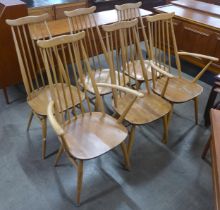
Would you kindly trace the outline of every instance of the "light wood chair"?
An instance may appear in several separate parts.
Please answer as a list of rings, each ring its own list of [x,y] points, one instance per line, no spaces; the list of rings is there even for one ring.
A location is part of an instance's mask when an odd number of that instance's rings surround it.
[[[152,80],[151,66],[150,63],[151,58],[149,44],[148,38],[146,32],[146,24],[144,24],[142,17],[140,13],[140,8],[142,4],[142,2],[139,2],[135,3],[128,3],[120,5],[115,5],[115,8],[117,12],[118,18],[119,21],[128,20],[126,21],[132,20],[136,18],[138,19],[138,23],[137,27],[138,35],[139,36],[144,40],[144,44],[145,48],[148,58],[144,60],[144,64],[147,71],[148,76],[148,80]],[[129,63],[125,65],[129,66],[129,70],[130,72],[129,74],[134,80],[135,74],[138,82],[139,87],[145,81],[141,68],[140,60],[135,59],[133,63]],[[135,73],[134,72],[133,65],[135,65],[136,69],[136,73]],[[128,73],[128,66],[126,72]]]
[[[83,166],[83,161],[98,157],[120,145],[124,156],[126,169],[130,166],[126,148],[124,141],[127,137],[128,131],[122,124],[124,117],[121,117],[117,120],[105,113],[103,102],[98,89],[99,83],[96,84],[95,79],[95,75],[90,66],[89,59],[86,52],[86,48],[84,44],[85,32],[80,32],[72,35],[65,35],[48,40],[42,41],[38,41],[38,45],[42,49],[42,53],[45,66],[52,94],[52,100],[48,107],[48,114],[51,125],[57,134],[61,143],[61,146],[57,155],[55,165],[56,165],[61,155],[64,151],[77,170],[77,186],[76,201],[78,205],[80,202],[80,194],[82,186]],[[90,79],[96,96],[98,112],[92,112],[91,103],[88,97],[88,89],[84,75],[85,70]],[[129,93],[136,98],[144,96],[143,94],[129,88],[103,83],[100,86],[104,85],[110,88],[115,88]],[[74,99],[79,97],[80,101],[80,110],[77,112],[76,110],[70,111],[68,110],[67,97],[73,106],[76,103]],[[65,56],[58,53],[59,49],[66,49],[66,56],[71,58],[72,69],[68,72]],[[65,75],[66,80],[62,81],[61,86],[66,87],[69,91],[67,96],[65,91],[61,91],[57,82],[58,75]],[[83,85],[86,99],[83,104],[80,95],[80,85]],[[78,92],[75,92],[70,88],[72,79],[75,81]],[[127,103],[124,109],[123,116],[127,113],[131,105]],[[54,68],[54,62],[57,62],[59,67],[56,72]],[[61,103],[63,99],[65,103]],[[67,110],[61,112],[60,110]],[[79,80],[77,77],[79,74]]]
[[[101,42],[103,38],[100,34],[101,33],[94,17],[94,13],[97,7],[93,6],[89,8],[78,9],[71,11],[66,11],[64,12],[67,17],[68,17],[68,21],[71,34],[79,32],[84,30],[86,32],[86,36],[84,41],[85,45],[86,51],[90,57],[90,61],[91,61],[93,67],[92,67],[95,72],[95,81],[98,82],[102,83],[102,82],[111,84],[111,80],[108,68],[104,68],[102,61],[104,61],[101,57],[102,49],[101,44],[95,41],[94,42],[96,36],[100,36],[100,42]],[[107,87],[98,87],[100,95],[103,96],[112,92],[112,89]],[[93,94],[94,94],[94,90],[90,79],[86,77],[85,81],[88,87],[89,92]]]
[[[130,154],[133,143],[134,142],[135,128],[137,125],[141,125],[149,123],[159,119],[163,119],[164,128],[163,141],[165,143],[167,143],[168,133],[168,129],[167,118],[169,113],[171,109],[171,105],[167,101],[163,99],[159,96],[151,92],[148,77],[147,71],[140,46],[140,41],[137,32],[137,24],[139,20],[135,19],[130,21],[123,21],[108,25],[102,26],[105,33],[106,40],[107,52],[109,56],[109,60],[110,68],[113,72],[111,75],[113,84],[116,84],[114,75],[118,76],[121,72],[123,76],[122,79],[118,79],[120,85],[126,86],[126,80],[125,78],[127,74],[129,78],[129,84],[133,87],[137,87],[138,85],[133,86],[132,81],[130,80],[134,80],[136,85],[138,84],[138,80],[136,72],[141,70],[137,70],[135,65],[132,64],[135,62],[135,57],[140,61],[140,65],[143,76],[145,80],[146,90],[142,90],[144,97],[136,99],[130,94],[123,94],[119,93],[114,95],[114,99],[113,106],[116,112],[119,116],[123,116],[123,108],[129,103],[133,104],[124,119],[131,125],[130,137],[128,145],[128,154]],[[130,75],[131,73],[129,67],[128,70],[126,64],[130,62],[133,66],[133,72],[135,76],[133,79]],[[117,53],[116,59],[114,59],[114,54]]]
[[[151,53],[152,57],[151,65],[153,69],[153,72],[157,71],[164,76],[158,79],[153,75],[153,91],[164,98],[168,100],[172,105],[176,103],[183,103],[192,100],[194,101],[195,117],[195,121],[197,125],[198,121],[198,96],[202,93],[203,89],[197,82],[200,78],[214,61],[218,61],[218,58],[213,57],[199,54],[195,53],[182,52],[178,52],[175,36],[173,23],[172,18],[175,14],[173,13],[168,13],[164,14],[160,14],[145,18],[148,23],[149,36]],[[183,78],[181,68],[180,60],[179,56],[191,56],[200,58],[208,60],[207,64],[197,75],[194,79],[190,80]],[[174,76],[167,73],[165,68],[171,69],[171,55],[172,51],[174,56],[177,68],[178,75]]]
[[[31,109],[31,114],[28,123],[27,130],[29,130],[34,114],[40,121],[42,129],[42,159],[45,159],[46,149],[47,122],[47,108],[49,101],[51,97],[49,88],[48,83],[46,79],[41,58],[40,53],[36,45],[36,41],[38,40],[38,37],[30,37],[30,30],[42,29],[41,37],[51,37],[50,31],[46,21],[48,17],[48,14],[45,14],[37,16],[28,16],[13,20],[6,20],[7,24],[11,26],[14,41],[19,63],[22,77],[25,89],[27,93],[27,102]],[[75,99],[75,105],[79,104],[79,99]],[[75,92],[77,90],[73,85],[72,88]],[[84,98],[84,94],[81,92],[82,98]],[[70,104],[69,108],[72,106]],[[69,97],[67,100],[69,101]]]

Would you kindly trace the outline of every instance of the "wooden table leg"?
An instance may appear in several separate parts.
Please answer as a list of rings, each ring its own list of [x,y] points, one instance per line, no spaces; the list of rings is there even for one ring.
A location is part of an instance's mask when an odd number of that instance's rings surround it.
[[[9,104],[9,99],[6,87],[3,87],[3,93],[7,104]]]

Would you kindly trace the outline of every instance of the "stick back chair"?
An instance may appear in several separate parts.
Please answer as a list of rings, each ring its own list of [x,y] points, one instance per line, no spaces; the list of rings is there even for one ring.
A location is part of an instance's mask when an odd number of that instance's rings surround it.
[[[147,72],[142,53],[140,46],[140,41],[137,32],[137,24],[139,20],[135,19],[130,21],[123,21],[108,25],[102,27],[105,32],[107,51],[110,58],[109,63],[114,67],[110,69],[115,72],[110,75],[117,76],[120,71],[123,75],[122,80],[118,79],[120,85],[126,86],[125,79],[127,74],[130,81],[131,79],[138,83],[138,78],[135,76],[134,78],[130,77],[130,73],[136,75],[137,70],[135,65],[133,65],[135,58],[134,54],[140,61],[142,73],[145,80],[146,90],[142,90],[144,97],[136,99],[132,95],[128,94],[123,94],[119,93],[114,97],[114,101],[113,106],[116,112],[120,116],[124,115],[122,111],[125,106],[128,102],[133,104],[124,119],[131,124],[131,132],[129,141],[128,146],[128,154],[130,154],[133,142],[134,142],[135,126],[149,123],[158,119],[163,118],[164,126],[164,131],[163,142],[166,143],[167,142],[168,132],[167,115],[169,114],[171,107],[169,103],[157,95],[152,93],[150,89]],[[133,66],[133,72],[131,73],[129,67],[128,70],[126,64],[130,62]],[[114,53],[117,53],[116,59],[114,59]],[[112,81],[113,83],[116,81],[113,77]],[[128,83],[134,87],[136,87],[132,85],[132,81]]]
[[[48,40],[37,42],[42,51],[43,58],[52,94],[52,100],[49,104],[48,109],[49,120],[53,128],[57,134],[61,143],[59,151],[56,157],[55,166],[64,150],[68,157],[76,168],[77,172],[77,186],[76,201],[78,205],[80,202],[80,194],[82,186],[83,166],[83,161],[98,157],[120,145],[124,155],[126,168],[129,168],[129,161],[126,148],[124,141],[127,137],[128,133],[127,129],[122,125],[123,117],[117,120],[105,113],[102,98],[99,93],[98,86],[103,86],[111,88],[116,88],[129,93],[137,97],[142,97],[143,94],[128,88],[106,83],[96,84],[95,79],[95,75],[91,68],[87,54],[84,40],[85,36],[85,32],[81,32],[71,35],[65,35]],[[97,101],[98,112],[92,112],[91,106],[91,102],[88,97],[89,90],[84,75],[85,71],[91,81]],[[61,101],[69,97],[72,104],[75,104],[74,98],[74,94],[78,94],[78,98],[80,99],[80,110],[68,110],[68,104]],[[71,69],[69,72],[66,66],[64,56],[60,56],[58,52],[60,48],[65,48],[71,60]],[[66,87],[70,91],[67,96],[65,91],[59,91],[59,85],[57,82],[58,76],[64,74],[66,78],[66,81],[62,80],[61,87]],[[85,96],[86,100],[82,102],[79,92],[82,84],[85,91]],[[76,84],[77,92],[73,92],[71,88],[71,83],[73,79]],[[55,71],[53,62],[56,62],[59,67],[57,71]],[[124,115],[128,112],[125,108]],[[58,110],[67,110],[62,112]],[[126,107],[130,107],[129,103]],[[79,80],[76,76],[79,75]]]
[[[82,8],[71,11],[66,11],[64,12],[65,14],[68,18],[68,22],[70,30],[70,33],[73,34],[81,31],[85,31],[86,32],[86,36],[84,40],[85,44],[86,51],[90,58],[90,61],[92,65],[93,69],[95,73],[95,78],[96,82],[107,83],[111,83],[111,77],[110,79],[109,69],[104,67],[103,62],[105,60],[100,54],[102,53],[102,49],[100,44],[101,43],[96,41],[96,36],[97,38],[100,34],[99,27],[97,27],[97,24],[93,13],[95,12],[96,8],[97,7],[93,6],[89,8]],[[105,87],[98,87],[100,94],[103,96],[112,92],[111,88]],[[88,90],[93,94],[95,94],[92,86],[91,81],[87,75],[85,81],[88,87]]]
[[[198,121],[198,96],[202,93],[203,89],[200,85],[196,83],[205,72],[212,63],[214,61],[218,61],[218,58],[213,57],[199,54],[195,53],[182,52],[178,52],[175,36],[173,23],[172,19],[175,14],[173,13],[160,14],[149,17],[146,17],[148,24],[150,47],[152,58],[151,65],[153,69],[153,74],[155,75],[154,71],[159,71],[164,77],[157,78],[153,76],[153,91],[168,100],[172,105],[175,103],[183,103],[192,100],[194,101],[195,117],[195,121],[197,125]],[[181,68],[180,60],[179,56],[191,56],[200,58],[208,60],[207,65],[198,73],[196,77],[190,80],[183,78]],[[170,72],[171,68],[171,60],[172,62],[171,52],[173,52],[175,59],[178,74],[177,76],[166,74],[165,69],[166,67]]]
[[[27,95],[27,102],[31,109],[31,114],[29,119],[28,124],[27,130],[29,130],[34,114],[40,121],[42,129],[42,159],[45,159],[46,149],[47,121],[47,108],[49,101],[51,97],[49,88],[47,80],[45,76],[45,71],[43,67],[43,63],[41,59],[40,52],[36,45],[36,41],[40,38],[36,36],[30,37],[30,34],[34,34],[34,30],[41,30],[41,37],[51,37],[50,31],[46,21],[48,17],[48,14],[44,14],[37,16],[28,16],[13,20],[6,20],[7,24],[11,26],[12,33],[14,41],[19,63],[22,77],[24,85]],[[79,100],[76,100],[75,105],[79,104]],[[75,90],[75,86],[71,88]]]
[[[149,58],[144,60],[145,68],[147,69],[148,79],[148,80],[152,80],[152,75],[151,71],[150,58],[151,58],[150,53],[149,43],[147,35],[145,32],[146,28],[146,24],[144,24],[142,17],[140,13],[140,8],[142,4],[142,2],[138,2],[136,3],[130,3],[119,5],[115,5],[115,8],[117,12],[118,18],[119,21],[128,20],[126,21],[132,20],[136,18],[138,19],[137,32],[138,30],[138,36],[142,37],[142,40],[143,38],[145,49],[148,57]],[[133,79],[135,76],[134,70],[133,69],[133,65],[135,65],[137,70],[136,75],[136,76],[138,79],[139,87],[145,80],[142,73],[140,61],[136,59],[133,64],[129,63],[126,65],[129,66],[130,75],[131,75]],[[127,70],[128,72],[128,68],[127,66]]]

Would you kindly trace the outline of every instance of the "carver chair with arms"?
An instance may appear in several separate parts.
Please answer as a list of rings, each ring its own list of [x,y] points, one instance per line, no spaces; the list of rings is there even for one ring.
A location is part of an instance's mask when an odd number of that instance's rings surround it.
[[[173,23],[172,19],[175,14],[173,13],[159,14],[149,17],[145,17],[148,25],[149,35],[150,47],[152,58],[151,64],[153,71],[153,75],[155,75],[155,70],[161,72],[161,77],[159,78],[153,76],[153,91],[164,98],[168,100],[172,105],[176,103],[183,103],[192,100],[194,101],[195,115],[195,119],[196,125],[198,122],[198,96],[202,93],[203,89],[197,82],[200,78],[214,61],[218,61],[218,58],[213,57],[199,54],[195,53],[182,52],[178,52],[175,36]],[[202,59],[206,59],[208,61],[206,66],[191,80],[183,78],[181,68],[180,60],[179,56],[189,56],[198,57]],[[172,68],[171,65],[172,57],[171,55],[172,51],[174,56],[177,68],[177,76],[171,76],[166,74],[166,69],[167,67],[170,73]]]
[[[55,166],[60,158],[62,153],[64,152],[76,168],[77,172],[77,186],[76,201],[78,205],[80,202],[80,193],[82,188],[83,162],[100,156],[120,145],[124,156],[126,169],[128,169],[130,165],[125,143],[124,142],[128,135],[128,131],[122,124],[124,117],[117,119],[114,118],[105,113],[102,97],[100,96],[98,88],[99,84],[95,82],[95,73],[91,68],[87,54],[85,44],[83,40],[85,37],[85,32],[84,31],[70,35],[65,35],[48,40],[42,41],[38,41],[38,45],[41,49],[46,70],[52,95],[48,110],[49,119],[52,126],[59,138],[61,145],[58,153],[56,157]],[[88,89],[84,72],[91,81],[97,101],[97,111],[93,113],[91,103],[88,97],[89,90]],[[105,83],[105,86],[118,89],[129,93],[136,98],[144,96],[143,94],[128,88],[116,85]],[[72,109],[68,109],[69,106],[66,101],[68,96],[71,103],[75,104],[76,93],[80,101],[80,109],[77,111],[74,107]],[[67,68],[65,55],[59,53],[59,49],[63,49],[66,48],[66,56],[71,59],[71,69]],[[84,102],[81,100],[80,93],[82,86],[85,92],[85,98]],[[72,82],[76,83],[77,92],[73,92],[70,87]],[[57,79],[60,75],[62,79],[61,84],[62,89],[59,92],[59,84],[57,84]],[[125,116],[131,105],[128,103],[124,109],[123,116]],[[56,72],[54,68],[55,64],[57,64],[58,68]],[[62,91],[65,87],[68,91],[68,95],[65,91]]]
[[[107,51],[109,58],[109,62],[110,68],[114,73],[111,74],[112,78],[112,82],[114,85],[116,80],[114,76],[118,77],[119,73],[123,75],[122,79],[117,78],[120,85],[126,86],[126,76],[129,80],[128,84],[134,87],[138,87],[138,78],[136,76],[136,72],[137,70],[135,65],[133,65],[135,61],[135,56],[140,61],[140,65],[143,76],[145,80],[145,85],[146,89],[141,91],[144,95],[144,97],[136,99],[130,94],[123,94],[119,92],[114,98],[113,102],[113,106],[116,112],[119,116],[123,116],[123,108],[128,102],[134,105],[130,109],[124,119],[131,125],[130,136],[128,146],[128,154],[130,154],[133,143],[134,142],[135,128],[138,125],[143,125],[154,121],[159,119],[163,119],[164,128],[163,141],[165,143],[167,143],[168,133],[168,129],[167,118],[171,109],[171,105],[167,101],[163,99],[159,96],[151,92],[149,83],[148,76],[142,53],[140,46],[140,41],[137,32],[137,25],[138,21],[139,20],[135,19],[130,21],[121,21],[113,24],[102,26],[102,27],[105,32]],[[132,73],[129,68],[126,64],[130,62],[133,67]],[[137,85],[133,86],[131,79]],[[133,74],[134,73],[133,79],[129,74]],[[116,60],[114,54],[117,53]]]

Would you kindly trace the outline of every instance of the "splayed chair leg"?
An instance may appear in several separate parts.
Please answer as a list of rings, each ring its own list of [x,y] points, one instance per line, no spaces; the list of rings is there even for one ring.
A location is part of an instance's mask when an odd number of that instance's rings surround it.
[[[122,142],[120,145],[123,153],[124,159],[125,168],[128,170],[130,170],[130,162],[127,150],[125,142]]]
[[[47,128],[47,117],[43,117],[41,120],[42,132],[42,159],[45,159],[46,149],[46,142]]]
[[[128,154],[128,157],[130,157],[131,150],[134,143],[135,135],[135,125],[132,125],[129,137],[128,147],[127,149],[128,153],[127,151]]]
[[[164,128],[163,134],[163,138],[162,142],[165,144],[167,144],[168,140],[168,119],[169,115],[168,114],[164,116],[163,119],[163,128],[164,126],[163,130]]]
[[[82,188],[83,172],[83,160],[79,160],[77,168],[77,191],[76,198],[76,202],[79,207],[80,204],[80,197]]]
[[[195,116],[195,123],[198,124],[198,97],[196,97],[192,100],[194,100],[194,104]]]
[[[61,156],[64,151],[64,149],[62,145],[61,145],[57,154],[56,157],[55,161],[54,166],[57,166],[58,161],[59,161]]]
[[[31,124],[34,114],[32,110],[31,113],[29,117],[27,128],[27,131],[29,131]]]

